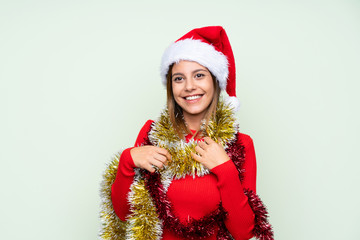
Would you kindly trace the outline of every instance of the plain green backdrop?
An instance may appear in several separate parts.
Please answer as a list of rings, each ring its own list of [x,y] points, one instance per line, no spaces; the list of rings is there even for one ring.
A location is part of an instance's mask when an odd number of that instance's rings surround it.
[[[263,0],[203,1],[90,1],[0,0],[0,180],[1,188],[0,221],[0,239],[75,240],[96,239],[99,228],[99,185],[105,164],[114,153],[133,144],[140,129],[147,119],[156,119],[165,104],[165,90],[160,81],[159,70],[161,55],[168,45],[193,28],[211,25],[221,25],[226,29],[232,45],[237,66],[237,94],[243,104],[238,116],[241,131],[250,135],[254,140],[258,165],[257,190],[268,208],[276,240],[359,239],[360,194],[359,189],[359,130],[360,1],[356,0],[300,1]]]

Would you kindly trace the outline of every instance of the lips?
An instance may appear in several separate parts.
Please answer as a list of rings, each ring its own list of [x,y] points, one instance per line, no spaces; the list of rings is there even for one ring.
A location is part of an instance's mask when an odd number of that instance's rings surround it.
[[[204,94],[200,94],[196,95],[188,96],[184,97],[184,99],[189,101],[198,99],[202,97],[203,95]]]

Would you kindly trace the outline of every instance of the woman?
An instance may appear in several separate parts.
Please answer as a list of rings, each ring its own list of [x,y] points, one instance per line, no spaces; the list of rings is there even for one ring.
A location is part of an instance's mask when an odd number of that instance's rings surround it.
[[[167,240],[180,239],[249,239],[254,236],[260,239],[273,239],[271,227],[267,220],[267,213],[256,193],[256,163],[253,142],[249,136],[238,132],[233,114],[237,103],[235,95],[235,64],[231,47],[224,29],[220,27],[205,27],[192,30],[174,43],[164,52],[161,65],[162,79],[167,88],[167,108],[156,122],[150,120],[145,123],[138,136],[134,147],[124,150],[109,166],[105,173],[102,187],[103,207],[101,215],[104,224],[100,235],[104,239],[162,239]],[[230,96],[226,104],[220,98],[220,91],[225,89]]]

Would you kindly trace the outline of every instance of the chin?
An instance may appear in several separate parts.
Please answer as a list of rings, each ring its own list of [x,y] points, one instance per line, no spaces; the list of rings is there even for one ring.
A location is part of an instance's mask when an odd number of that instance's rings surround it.
[[[205,110],[203,109],[199,110],[193,109],[194,110],[187,109],[183,109],[183,111],[190,115],[196,115],[203,114]]]

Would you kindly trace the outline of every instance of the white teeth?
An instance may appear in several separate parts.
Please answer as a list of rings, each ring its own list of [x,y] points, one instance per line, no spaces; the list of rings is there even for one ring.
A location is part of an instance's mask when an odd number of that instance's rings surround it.
[[[192,96],[184,98],[187,100],[193,100],[197,99],[201,97],[201,95],[195,95],[197,96]]]

